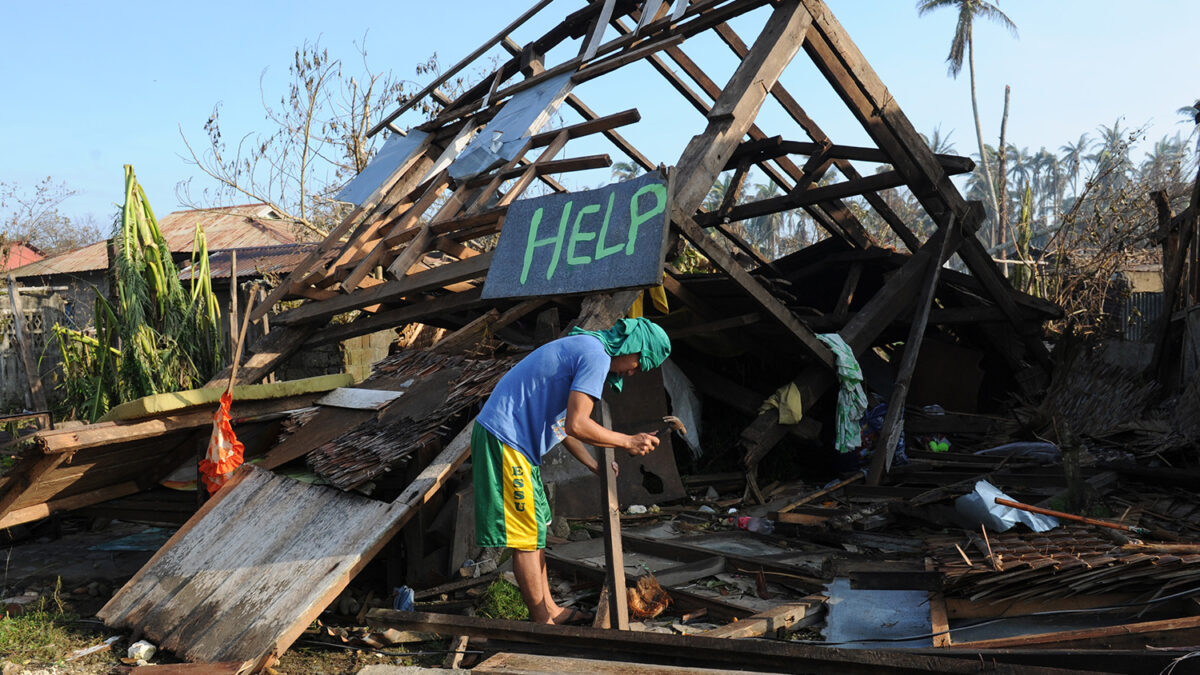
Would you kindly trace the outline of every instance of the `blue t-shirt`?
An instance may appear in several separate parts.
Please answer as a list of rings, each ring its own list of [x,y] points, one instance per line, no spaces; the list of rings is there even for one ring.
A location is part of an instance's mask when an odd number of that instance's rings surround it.
[[[612,361],[599,339],[589,335],[576,335],[555,340],[531,352],[500,379],[477,418],[477,422],[503,442],[521,451],[535,466],[540,465],[542,456],[566,436],[565,423],[569,392],[578,391],[599,400]]]

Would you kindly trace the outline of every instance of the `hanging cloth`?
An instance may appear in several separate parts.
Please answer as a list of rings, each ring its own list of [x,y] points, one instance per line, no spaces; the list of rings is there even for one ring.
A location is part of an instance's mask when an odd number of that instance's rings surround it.
[[[854,353],[841,336],[835,333],[828,333],[815,336],[828,346],[835,355],[837,376],[839,383],[837,415],[837,427],[835,447],[839,453],[847,453],[861,448],[861,432],[860,421],[867,406],[867,399],[862,386],[863,375]]]

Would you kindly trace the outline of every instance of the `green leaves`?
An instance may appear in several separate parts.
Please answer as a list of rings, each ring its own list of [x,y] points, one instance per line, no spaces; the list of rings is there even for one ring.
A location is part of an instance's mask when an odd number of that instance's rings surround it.
[[[125,165],[125,203],[114,235],[116,255],[113,293],[116,305],[97,293],[95,317],[95,336],[56,325],[55,332],[64,357],[64,394],[74,414],[94,421],[115,405],[144,396],[196,387],[206,381],[222,364],[222,336],[219,305],[212,290],[207,248],[203,231],[198,224],[194,235],[189,292],[185,292],[169,249],[144,192],[130,166]]]

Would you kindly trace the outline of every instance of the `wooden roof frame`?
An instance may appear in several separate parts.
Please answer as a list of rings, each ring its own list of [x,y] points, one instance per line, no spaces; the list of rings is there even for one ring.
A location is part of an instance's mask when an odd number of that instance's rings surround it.
[[[672,165],[671,227],[731,277],[762,314],[782,326],[813,365],[796,376],[806,406],[834,385],[834,356],[810,329],[714,239],[725,236],[760,264],[770,263],[725,225],[730,220],[801,207],[831,234],[860,249],[875,243],[843,199],[862,195],[913,254],[892,280],[838,332],[857,354],[868,347],[911,303],[931,269],[957,253],[995,306],[1014,327],[1024,343],[1026,359],[1006,354],[1014,371],[1041,371],[1049,366],[1048,353],[1019,306],[1013,290],[974,235],[985,215],[980,203],[966,202],[948,176],[973,169],[970,159],[934,155],[823,0],[595,0],[523,47],[508,34],[546,6],[542,1],[375,126],[370,133],[396,128],[396,119],[425,95],[444,105],[434,119],[415,127],[428,135],[423,146],[338,225],[313,253],[254,310],[255,321],[280,300],[304,298],[306,302],[277,316],[269,344],[257,345],[241,377],[258,379],[302,345],[349,337],[434,316],[453,308],[485,311],[494,305],[478,299],[478,281],[486,275],[491,255],[465,245],[474,238],[501,230],[506,207],[538,179],[555,191],[566,191],[551,174],[609,164],[607,155],[556,161],[572,139],[600,132],[619,152],[647,171],[656,165],[622,136],[618,129],[639,119],[636,109],[600,116],[572,93],[564,101],[586,121],[530,137],[514,159],[480,177],[456,184],[442,171],[425,178],[457,136],[490,120],[514,94],[567,72],[575,82],[613,74],[627,64],[645,60],[706,120]],[[877,146],[869,149],[835,145],[778,79],[802,49]],[[724,203],[714,214],[703,211],[701,204],[722,171],[733,169],[739,181],[753,165],[784,190],[781,197],[743,204]],[[712,30],[740,62],[724,87],[714,82],[683,51],[688,37]],[[444,96],[437,85],[497,44],[511,57],[453,101]],[[908,186],[938,229],[923,242],[886,203],[880,194],[897,186]],[[769,412],[749,426],[742,439],[750,469],[786,433]],[[768,97],[774,98],[809,139],[787,142],[758,128],[755,117]],[[764,6],[772,13],[754,42],[746,44],[727,21]],[[571,38],[581,41],[580,55],[547,68],[544,54]],[[893,170],[865,178],[854,169],[851,160],[885,161]],[[430,268],[426,254],[436,249],[457,261]],[[331,317],[361,309],[356,321],[326,328]],[[847,180],[822,187],[816,182],[833,168]],[[331,249],[338,253],[324,268],[314,264]],[[388,279],[370,276],[379,266],[388,267]],[[809,156],[801,166],[790,160],[791,153]],[[603,41],[610,25],[618,36]],[[948,238],[944,235],[951,222],[958,223]]]

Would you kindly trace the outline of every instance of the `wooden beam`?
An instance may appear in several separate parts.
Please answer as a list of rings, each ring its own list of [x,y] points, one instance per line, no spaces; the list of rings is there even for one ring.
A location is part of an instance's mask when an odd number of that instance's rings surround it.
[[[31,488],[44,476],[59,466],[69,457],[69,453],[56,453],[18,462],[6,472],[6,479],[0,490],[0,518],[4,517],[9,509]]]
[[[1181,647],[1193,645],[1200,637],[1200,616],[1141,622],[1091,629],[1073,630],[955,643],[949,648],[957,650],[1019,648],[1095,648],[1108,649],[1158,647]]]
[[[602,518],[606,569],[605,590],[609,592],[608,617],[596,617],[607,623],[610,628],[627,632],[629,628],[629,614],[620,519],[621,513],[618,495],[618,485],[615,467],[616,459],[615,448],[598,448],[598,459],[604,474],[600,489],[605,511]],[[600,423],[607,428],[613,427],[607,403],[600,401]]]
[[[794,627],[807,623],[812,624],[825,610],[825,596],[813,595],[796,602],[784,603],[745,619],[705,631],[699,635],[707,637],[731,639],[738,638],[781,638]]]
[[[20,291],[14,276],[9,272],[8,277],[8,287],[13,320],[14,335],[27,384],[29,397],[27,401],[35,410],[48,410],[48,404],[33,355],[20,297]]]
[[[322,330],[313,332],[303,344],[304,348],[309,348],[342,341],[381,330],[398,327],[411,323],[421,323],[428,319],[447,313],[472,309],[485,303],[480,298],[482,289],[477,287],[470,290],[457,293],[451,293],[428,299],[421,300],[399,308],[381,311],[369,316],[360,317],[352,322],[328,326]]]
[[[440,266],[425,272],[409,275],[401,280],[392,281],[327,300],[308,303],[276,316],[276,324],[295,325],[327,320],[339,314],[377,304],[392,302],[408,296],[444,287],[459,282],[484,276],[488,270],[493,252],[488,252],[459,262]]]
[[[690,664],[777,670],[784,663],[789,670],[804,672],[833,672],[851,674],[978,673],[978,662],[942,656],[911,655],[902,650],[871,650],[841,649],[779,641],[732,640],[694,635],[681,635],[632,631],[617,632],[589,627],[549,625],[473,617],[375,609],[366,614],[368,624],[450,635],[466,635],[486,638],[637,655],[652,654]],[[1034,666],[1018,667],[989,661],[989,671],[999,675],[1056,675],[1065,671]]]
[[[1049,353],[1039,335],[1032,334],[1023,323],[1011,294],[1011,287],[974,235],[978,225],[967,209],[967,204],[916,130],[846,32],[822,0],[801,0],[813,17],[812,29],[805,38],[804,47],[814,62],[878,146],[891,157],[893,166],[908,177],[908,183],[914,194],[939,228],[945,227],[951,214],[956,215],[962,231],[969,234],[957,252],[1017,330],[1030,354],[1044,370],[1052,366]]]
[[[828,348],[816,338],[814,334],[792,314],[791,310],[773,296],[735,261],[730,254],[716,244],[684,210],[672,204],[673,213],[672,218],[676,226],[687,239],[727,274],[772,318],[780,324],[820,363],[831,370],[834,366],[834,357]]]
[[[814,205],[906,185],[906,179],[897,171],[887,171],[864,178],[805,189],[777,197],[765,199],[735,207],[722,219],[730,221],[739,221],[801,207]],[[719,219],[715,213],[697,216],[697,221],[702,225],[711,225]]]
[[[902,432],[900,423],[906,403],[908,390],[917,361],[935,294],[941,268],[941,261],[947,258],[955,223],[953,214],[946,227],[940,231],[944,234],[939,255],[930,260],[927,276],[917,301],[916,313],[907,338],[886,413],[872,459],[866,483],[872,486],[879,485],[883,474],[890,470],[893,456]]]
[[[766,146],[757,146],[747,145],[742,153],[737,153],[730,159],[731,163],[735,163],[742,157],[747,156],[760,160],[769,159],[782,155],[792,154],[815,155],[821,152],[824,146],[822,142],[787,141],[777,137],[778,140]],[[854,160],[890,164],[892,160],[888,154],[876,148],[830,144],[825,154],[832,159]],[[956,174],[969,173],[975,169],[975,162],[968,157],[948,154],[935,154],[934,156],[948,174]],[[733,168],[727,164],[726,169]]]
[[[0,520],[0,530],[45,518],[55,513],[71,510],[134,494],[142,490],[135,480],[121,483],[23,508],[8,512]]]
[[[770,88],[798,51],[811,21],[809,13],[793,0],[788,0],[778,5],[753,46],[737,68],[708,113],[708,125],[705,131],[691,140],[676,164],[676,169],[684,179],[676,182],[672,204],[689,216],[701,205],[729,157],[748,131]]]

